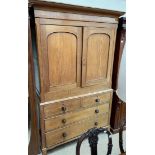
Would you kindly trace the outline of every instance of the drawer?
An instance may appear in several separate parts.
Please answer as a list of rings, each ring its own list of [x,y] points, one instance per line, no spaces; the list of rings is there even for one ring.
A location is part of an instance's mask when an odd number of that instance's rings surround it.
[[[45,120],[45,131],[47,131],[61,127],[64,127],[72,123],[80,121],[88,118],[92,116],[94,116],[94,117],[100,114],[104,113],[109,112],[109,104],[107,104],[109,103],[97,106],[90,108],[85,109],[83,110],[79,110],[74,112],[70,112],[65,114],[59,115],[55,117],[50,118]]]
[[[83,107],[87,107],[96,105],[106,103],[104,102],[109,102],[111,99],[111,92],[106,92],[108,93],[99,93],[88,96],[82,98],[82,105],[81,106]]]
[[[67,112],[76,110],[80,108],[81,107],[81,103],[80,98],[75,98],[77,99],[72,99],[59,102],[57,102],[47,105],[44,106],[44,117],[46,118],[50,117],[54,115],[62,114]]]
[[[108,113],[103,113],[105,114],[100,114],[97,118],[91,117],[89,119],[82,121],[78,123],[75,123],[71,125],[64,128],[59,129],[54,131],[48,132],[45,134],[46,140],[46,146],[49,147],[53,146],[60,143],[67,141],[81,135],[82,134],[87,131],[87,130],[96,126],[97,127],[103,127],[108,125]]]
[[[79,97],[66,100],[63,100],[58,102],[54,102],[50,104],[46,105],[44,105],[44,115],[45,119],[49,117],[51,117],[55,115],[59,115],[67,113],[67,112],[79,110],[80,108],[84,108],[94,106],[105,103],[105,102],[109,102],[111,99],[111,92],[105,92],[103,93],[97,93],[90,95],[91,94],[87,95],[79,96]]]

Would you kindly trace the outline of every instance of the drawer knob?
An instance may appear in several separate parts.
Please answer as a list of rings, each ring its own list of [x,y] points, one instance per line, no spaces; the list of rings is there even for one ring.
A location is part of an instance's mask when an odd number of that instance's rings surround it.
[[[67,133],[65,132],[63,133],[62,134],[62,135],[64,138],[67,137]]]
[[[66,123],[66,119],[62,119],[62,123],[66,124],[64,123]]]
[[[99,113],[99,109],[97,109],[96,108],[95,113]]]
[[[97,122],[94,123],[96,127],[98,124],[98,122]]]
[[[100,99],[98,98],[94,100],[97,102],[100,102]]]
[[[66,111],[66,107],[64,106],[61,108],[64,113]]]

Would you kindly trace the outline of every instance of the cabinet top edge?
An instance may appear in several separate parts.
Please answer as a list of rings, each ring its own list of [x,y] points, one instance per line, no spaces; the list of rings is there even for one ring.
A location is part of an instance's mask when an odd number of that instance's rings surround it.
[[[54,2],[47,0],[29,0],[29,7],[34,7],[34,9],[40,9],[44,10],[49,9],[61,11],[82,13],[89,14],[93,14],[103,16],[109,16],[111,17],[118,18],[126,13],[123,11],[119,11],[107,9],[95,8],[96,7],[85,6],[69,4],[62,3],[58,2]]]

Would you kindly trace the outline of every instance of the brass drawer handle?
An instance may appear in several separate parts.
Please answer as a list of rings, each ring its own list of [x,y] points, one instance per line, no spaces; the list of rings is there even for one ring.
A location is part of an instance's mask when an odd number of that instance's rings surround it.
[[[64,123],[66,123],[66,119],[62,119],[62,123],[66,124]]]
[[[97,122],[94,123],[96,127],[98,124],[98,122]]]
[[[66,111],[66,107],[64,106],[60,109],[64,112]]]
[[[64,138],[67,137],[67,133],[65,132],[63,133],[62,134],[62,135]]]
[[[100,99],[98,98],[94,100],[96,101],[95,102],[99,103],[100,101]]]
[[[97,109],[96,108],[95,113],[99,113],[99,109]]]

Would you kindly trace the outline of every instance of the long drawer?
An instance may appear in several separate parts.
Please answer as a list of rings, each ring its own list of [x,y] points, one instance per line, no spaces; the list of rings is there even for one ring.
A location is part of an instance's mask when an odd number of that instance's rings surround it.
[[[98,106],[93,107],[82,110],[74,111],[76,112],[71,112],[64,114],[53,117],[45,120],[45,131],[47,131],[61,127],[65,127],[65,126],[74,122],[76,122],[86,119],[91,116],[96,117],[100,114],[107,112],[109,112],[109,103],[105,103],[107,104],[102,104]]]
[[[76,123],[73,124],[60,129],[49,132],[48,131],[45,135],[46,139],[46,147],[50,147],[58,144],[70,140],[68,139],[72,139],[78,136],[87,131],[87,130],[96,126],[96,127],[100,127],[107,126],[108,124],[108,113],[104,113],[99,115],[97,116],[99,117],[91,117],[83,121]]]
[[[44,117],[46,118],[51,117],[55,115],[58,115],[66,113],[72,111],[74,111],[80,108],[84,108],[93,106],[97,105],[101,103],[109,102],[109,101],[111,98],[111,93],[113,92],[105,92],[107,93],[103,92],[105,93],[95,93],[83,96],[77,97],[72,99],[68,99],[60,101],[56,101],[56,102],[45,105],[44,106]]]

